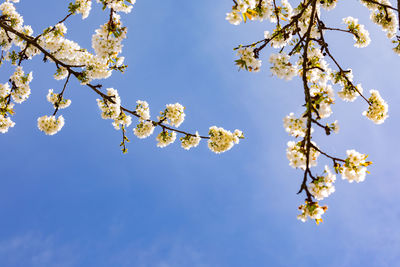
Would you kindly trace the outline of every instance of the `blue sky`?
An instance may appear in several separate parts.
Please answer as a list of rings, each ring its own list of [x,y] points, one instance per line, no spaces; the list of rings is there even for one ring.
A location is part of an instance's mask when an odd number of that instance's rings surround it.
[[[262,39],[264,30],[272,29],[269,23],[250,23],[236,27],[225,22],[225,15],[232,5],[230,1],[148,1],[138,0],[131,14],[123,15],[123,22],[129,28],[123,54],[129,67],[124,75],[116,73],[101,84],[118,89],[124,105],[134,107],[136,99],[147,100],[153,117],[169,103],[179,102],[186,107],[186,119],[181,128],[206,134],[209,126],[216,125],[232,130],[237,128],[244,131],[246,139],[227,153],[216,155],[209,151],[204,140],[196,150],[184,151],[177,143],[162,149],[156,147],[155,135],[143,140],[136,139],[130,129],[129,154],[123,155],[119,149],[120,133],[114,130],[109,121],[102,120],[92,91],[73,80],[64,95],[72,100],[72,106],[61,112],[67,121],[63,130],[55,136],[46,136],[36,128],[37,117],[52,113],[51,105],[44,99],[49,89],[60,90],[63,84],[52,79],[55,67],[38,59],[25,63],[24,70],[33,70],[32,95],[27,102],[16,107],[15,127],[0,137],[2,170],[0,178],[0,266],[312,266],[395,266],[400,261],[400,212],[398,138],[400,117],[398,76],[400,58],[392,52],[390,42],[379,28],[369,22],[369,11],[356,1],[340,1],[336,10],[322,15],[333,25],[340,26],[342,17],[357,16],[370,32],[372,39],[371,45],[363,49],[354,49],[352,37],[334,33],[329,34],[330,48],[343,65],[353,69],[356,82],[362,83],[364,90],[377,89],[389,104],[390,118],[382,125],[376,126],[360,114],[368,107],[360,100],[350,104],[337,100],[331,120],[338,119],[342,130],[335,136],[314,135],[316,142],[327,151],[339,156],[352,149],[368,154],[374,163],[364,183],[350,184],[338,177],[336,192],[324,201],[329,207],[322,225],[316,226],[314,222],[302,223],[296,219],[297,209],[304,197],[296,195],[302,176],[302,172],[290,168],[285,154],[286,144],[291,139],[282,128],[282,118],[291,112],[300,113],[304,99],[300,79],[287,82],[273,78],[268,69],[268,50],[262,56],[264,70],[255,74],[237,70],[233,63],[236,58],[232,48],[240,44]],[[32,25],[36,33],[56,22],[66,14],[67,1],[22,1],[17,6],[26,23]],[[92,32],[108,18],[96,3],[90,17],[83,21],[76,15],[67,24],[69,37],[90,49]],[[2,65],[1,82],[6,82],[12,70]]]

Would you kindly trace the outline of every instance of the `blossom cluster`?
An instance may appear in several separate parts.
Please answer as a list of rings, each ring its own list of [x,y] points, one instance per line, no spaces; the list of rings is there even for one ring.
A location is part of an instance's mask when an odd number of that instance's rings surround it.
[[[127,115],[123,112],[121,112],[119,116],[116,118],[112,124],[116,130],[120,130],[122,128],[131,126],[132,120],[131,116]]]
[[[176,139],[176,132],[174,131],[169,132],[168,130],[164,130],[158,134],[156,138],[157,142],[158,140],[157,146],[161,148],[165,147],[170,144],[174,142]]]
[[[234,133],[231,132],[224,129],[220,127],[212,126],[209,130],[209,134],[210,138],[208,141],[208,146],[210,150],[218,154],[229,150],[233,147],[234,144],[238,144],[240,139],[244,139],[243,133],[239,130],[235,130]]]
[[[60,131],[64,125],[64,119],[62,115],[57,118],[54,116],[47,116],[48,115],[38,118],[38,126],[39,130],[43,131],[46,135],[53,135]]]
[[[61,80],[66,79],[69,74],[69,73],[68,69],[65,68],[61,66],[57,68],[56,72],[53,76],[55,80]]]
[[[107,94],[108,98],[101,99],[97,99],[97,102],[98,106],[102,112],[101,115],[103,119],[117,119],[121,112],[120,106],[121,102],[121,100],[119,96],[118,91],[113,88],[107,88]]]
[[[300,205],[298,209],[301,211],[301,214],[297,216],[298,219],[304,222],[306,222],[308,218],[313,219],[315,220],[317,224],[321,223],[323,221],[321,217],[326,211],[327,210],[327,206],[322,206],[322,207],[317,203],[319,202],[311,202],[307,201],[306,200],[305,205]]]
[[[92,37],[92,46],[97,56],[105,60],[109,63],[115,61],[116,68],[122,65],[124,58],[118,56],[122,51],[122,42],[126,37],[127,32],[127,28],[122,26],[119,15],[114,14],[112,23],[108,22],[104,24],[98,29],[97,29]]]
[[[305,147],[302,142],[298,142],[290,141],[287,144],[287,148],[286,155],[289,161],[289,165],[294,168],[299,168],[305,170],[306,168],[307,156],[307,152]],[[312,146],[310,149],[309,158],[309,162],[308,167],[312,167],[317,166],[317,160],[320,154],[320,152],[314,148]],[[316,146],[316,143],[312,142],[313,146],[317,147]]]
[[[270,42],[273,48],[281,48],[289,44],[293,37],[291,32],[289,31],[284,31],[286,30],[279,28],[281,27],[277,27],[277,29],[275,29],[273,33],[271,33],[268,31],[264,31],[264,38]]]
[[[148,103],[144,101],[139,100],[135,102],[137,103],[135,111],[136,113],[139,117],[139,123],[133,131],[136,136],[141,139],[146,138],[151,135],[154,131],[155,126],[154,125],[152,121],[148,121],[150,120],[150,109]]]
[[[368,46],[371,40],[370,41],[369,33],[362,24],[358,24],[358,19],[357,19],[350,16],[345,18],[344,17],[343,22],[347,25],[349,32],[353,34],[353,38],[356,42],[354,46],[359,48]]]
[[[232,11],[226,14],[226,18],[231,24],[235,25],[239,25],[242,21],[246,22],[247,19],[252,20],[257,20],[262,21],[267,19],[271,22],[275,23],[279,20],[285,20],[289,19],[292,15],[293,11],[292,7],[287,0],[281,0],[282,5],[277,8],[274,8],[274,4],[276,4],[274,0],[264,0],[260,1],[256,0],[237,0],[232,8]]]
[[[111,9],[116,12],[122,12],[127,13],[131,12],[132,8],[133,8],[133,4],[135,4],[136,0],[96,0],[97,3],[101,3],[103,5],[103,9],[107,8]],[[90,13],[92,5],[92,0],[75,0],[75,2],[74,3],[70,3],[69,7],[69,11],[73,14],[82,14],[82,19],[84,19],[88,17]]]
[[[133,129],[134,133],[137,137],[141,139],[149,137],[152,133],[153,134],[155,128],[153,122],[149,121],[142,121]]]
[[[53,92],[53,89],[50,89],[47,95],[47,100],[53,105],[55,109],[63,109],[69,107],[71,103],[71,100],[69,99],[64,99],[62,95]]]
[[[327,125],[329,129],[333,131],[333,132],[337,134],[339,132],[340,128],[340,127],[337,120],[334,121],[334,122],[328,125]]]
[[[318,200],[321,200],[327,197],[334,192],[335,192],[334,182],[336,181],[336,175],[333,174],[330,170],[328,166],[325,166],[324,175],[317,177],[317,179],[312,181],[309,185],[309,190],[312,195]]]
[[[366,161],[367,156],[358,152],[354,150],[348,150],[346,151],[347,157],[343,166],[339,167],[338,170],[342,175],[342,179],[346,179],[351,183],[355,181],[358,183],[364,181],[366,177],[367,169],[366,167],[370,165],[372,163]]]
[[[98,3],[102,3],[103,5],[103,7],[108,7],[106,8],[112,9],[117,12],[119,12],[130,13],[134,3],[135,5],[136,0],[97,0]]]
[[[15,126],[15,122],[14,122],[9,118],[11,117],[6,117],[2,114],[0,114],[0,132],[2,133],[6,133],[10,127],[14,127]]]
[[[391,6],[390,0],[375,0],[374,3],[369,1],[361,0],[362,3],[371,11],[370,18],[376,24],[381,26],[383,31],[387,32],[387,37],[391,39],[391,38],[395,37],[397,30],[398,20],[395,12],[391,9],[384,7],[384,5]]]
[[[11,87],[9,83],[0,84],[0,133],[7,133],[9,128],[14,127],[16,123],[11,120],[10,116],[15,113],[14,108],[14,104],[11,100],[18,104],[20,104],[28,99],[31,93],[30,84],[33,78],[32,72],[25,74],[21,66],[18,66],[14,72],[11,76],[9,82],[11,83]]]
[[[294,115],[294,113],[291,113],[283,119],[284,125],[285,130],[292,136],[297,137],[304,137],[306,133],[307,128],[306,124],[306,120],[303,118],[296,118]]]
[[[307,64],[306,75],[307,81],[314,83],[326,84],[330,80],[330,76],[332,71],[329,67],[329,65],[326,61],[324,56],[320,49],[310,45],[307,55],[307,59],[306,66]],[[300,56],[297,65],[302,67],[304,62],[303,56]],[[304,70],[300,69],[299,75],[302,75]]]
[[[388,116],[388,104],[384,101],[380,95],[379,91],[375,90],[370,90],[371,97],[368,100],[370,104],[368,110],[363,112],[364,117],[365,116],[377,124],[382,124]]]
[[[338,92],[338,96],[343,100],[347,102],[352,102],[356,100],[359,95],[363,93],[364,90],[363,89],[361,85],[362,84],[357,84],[355,87],[352,83],[348,82],[346,83],[345,83],[341,91]]]
[[[310,96],[313,98],[314,102],[314,110],[317,114],[318,118],[328,118],[332,113],[331,105],[334,103],[334,93],[331,85],[323,83],[320,83],[316,84],[312,84],[310,87]]]
[[[272,74],[277,76],[279,78],[287,80],[291,80],[293,77],[297,75],[298,69],[297,65],[290,62],[290,56],[283,52],[284,53],[272,54],[270,56],[269,61],[272,65],[271,70]]]
[[[108,59],[103,57],[103,54],[98,55],[90,53],[85,49],[81,48],[79,44],[64,37],[67,30],[66,26],[62,22],[53,27],[47,28],[38,39],[38,44],[48,51],[56,59],[64,63],[65,65],[82,67],[82,73],[78,76],[82,84],[86,84],[95,79],[104,79],[110,77],[112,70],[110,68]],[[65,68],[64,69],[60,68],[57,72],[55,76],[56,79],[64,79],[68,74]],[[39,54],[35,49],[31,54],[31,56]],[[92,45],[98,50],[95,52],[100,52],[96,43]],[[51,58],[49,58],[50,61],[55,61]],[[97,38],[93,37],[93,38],[96,42]]]
[[[358,96],[362,94],[363,93],[363,89],[361,85],[361,84],[354,85],[352,82],[353,82],[353,76],[352,71],[353,70],[349,69],[345,71],[343,71],[331,72],[331,79],[333,84],[337,84],[343,87],[338,93],[338,96],[343,100],[347,102],[352,102],[356,100]]]
[[[181,104],[177,103],[173,104],[170,104],[166,105],[166,110],[165,108],[164,112],[160,112],[161,116],[158,117],[159,121],[164,121],[165,119],[165,123],[170,125],[173,126],[178,127],[183,123],[185,116],[184,109],[185,109]]]
[[[261,64],[261,60],[257,59],[255,56],[253,49],[249,47],[245,47],[247,48],[239,48],[237,54],[237,55],[241,58],[235,61],[238,66],[242,69],[244,69],[250,71],[257,72],[260,70]]]
[[[55,110],[54,114],[50,116],[46,115],[38,118],[37,123],[38,129],[42,131],[47,135],[53,135],[59,132],[63,127],[65,123],[64,117],[62,115],[56,118],[56,114],[59,109],[63,109],[69,107],[71,103],[71,100],[63,98],[63,92],[59,94],[53,92],[53,89],[50,89],[46,97],[48,101],[52,104]]]
[[[19,104],[23,102],[29,98],[31,92],[29,84],[32,80],[33,79],[32,72],[29,72],[31,73],[25,75],[25,74],[21,66],[18,66],[13,74],[10,78],[10,79],[13,84],[14,89],[11,93],[14,102]]]
[[[0,11],[2,12],[2,16],[8,17],[10,25],[14,28],[20,31],[22,31],[26,30],[31,31],[31,27],[23,27],[23,18],[16,10],[12,2],[16,3],[20,2],[18,0],[14,0],[11,2],[12,1],[7,1],[3,2],[0,6]],[[17,39],[15,36],[7,36],[6,32],[2,28],[0,31],[0,35],[2,47],[2,49],[6,51],[10,49],[13,42],[16,46],[22,45],[22,41]]]
[[[69,11],[72,13],[82,14],[82,19],[84,19],[88,17],[90,13],[92,2],[92,0],[76,0],[75,3],[71,3],[69,7]]]
[[[142,121],[149,120],[150,118],[150,111],[148,103],[145,101],[138,100],[136,101],[137,105],[135,110],[138,115],[139,115],[139,119]]]
[[[181,142],[181,146],[186,150],[188,150],[194,147],[196,147],[198,146],[201,139],[197,131],[196,131],[195,135],[187,135],[183,137],[180,138]]]

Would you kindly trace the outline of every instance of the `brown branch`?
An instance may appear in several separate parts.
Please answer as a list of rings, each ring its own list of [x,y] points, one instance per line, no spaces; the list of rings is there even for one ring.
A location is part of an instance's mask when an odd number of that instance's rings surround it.
[[[64,18],[54,25],[57,25],[64,22],[72,15],[74,14],[72,13],[68,13]],[[56,27],[54,26],[45,34],[47,34],[55,30]],[[39,34],[39,35],[35,37],[36,40],[42,36],[44,34],[43,33]]]
[[[316,120],[314,119],[312,119],[312,123],[313,123],[322,128],[325,130],[326,135],[330,135],[331,130],[329,126],[326,125],[326,126],[323,125]]]
[[[355,33],[354,33],[349,30],[348,30],[337,28],[326,27],[325,25],[322,25],[322,29],[325,30],[337,31],[349,33],[355,35]]]
[[[344,70],[333,56],[330,51],[328,47],[328,45],[325,41],[323,31],[323,24],[317,16],[318,27],[319,29],[321,41],[321,47],[332,60],[338,68],[341,74],[343,75],[347,82],[352,88],[354,90],[370,105],[372,105],[371,104],[368,99],[364,96],[350,80],[345,73],[347,72]]]
[[[280,26],[280,22],[278,10],[276,5],[276,1],[274,0],[273,0],[274,10],[274,12],[276,16],[277,22],[277,26]]]
[[[82,72],[75,71],[73,68],[77,66],[67,64],[58,59],[40,45],[38,44],[36,39],[19,32],[8,25],[1,21],[0,22],[0,28],[3,28],[7,33],[7,31],[11,32],[25,41],[38,49],[47,57],[48,57],[54,61],[56,65],[62,66],[68,70],[69,75],[73,75],[79,80],[82,74]],[[112,103],[115,103],[112,97],[105,94],[98,89],[102,87],[101,85],[93,85],[89,83],[85,84],[104,99]],[[157,121],[147,120],[152,122],[153,125],[162,127],[163,129],[167,129],[179,133],[190,136],[197,136],[194,134],[190,133],[173,128],[166,125],[161,122]],[[141,117],[134,111],[128,109],[122,106],[121,105],[121,110],[125,111],[139,118]],[[207,136],[199,136],[200,138],[205,139],[211,139]]]
[[[53,116],[55,116],[59,109],[59,105],[63,98],[63,93],[64,95],[65,90],[70,78],[71,74],[72,73],[68,73],[68,75],[65,83],[64,84],[62,91],[58,96],[58,99],[56,103],[54,104],[56,108],[55,109],[54,114],[53,112]]]
[[[398,17],[399,29],[400,31],[400,0],[397,0],[397,9]]]
[[[277,36],[282,33],[285,33],[287,29],[288,29],[298,22],[298,21],[304,13],[307,8],[313,1],[314,0],[310,0],[305,4],[300,3],[303,5],[303,8],[300,13],[292,17],[290,22],[287,24],[282,28],[276,32],[270,38],[266,38],[264,39],[251,44],[242,46],[242,47],[246,48],[247,47],[251,47],[261,43],[263,43],[261,46],[255,49],[254,50],[255,55],[257,56],[260,51],[268,45],[268,43],[274,39]]]
[[[306,110],[307,122],[307,129],[306,134],[304,138],[305,144],[304,142],[306,153],[306,163],[304,175],[302,184],[300,189],[298,193],[301,193],[304,189],[306,192],[308,201],[312,202],[312,196],[309,191],[307,186],[308,174],[311,172],[309,168],[311,147],[312,143],[311,144],[312,112],[312,103],[311,98],[310,89],[308,85],[307,75],[308,53],[308,48],[311,41],[310,36],[313,25],[314,27],[314,22],[316,14],[316,5],[318,1],[314,0],[312,4],[312,9],[311,13],[310,22],[306,33],[305,34],[305,44],[303,47],[303,70],[302,77],[305,97],[307,112]]]
[[[395,11],[399,12],[399,9],[397,8],[395,8],[390,5],[385,4],[372,0],[363,0],[361,1],[367,2],[378,5],[386,9],[386,8],[391,9]],[[398,1],[399,3],[399,0]]]
[[[345,162],[345,160],[331,156],[328,154],[322,151],[316,146],[311,143],[311,147],[316,150],[323,155],[328,158],[333,160],[334,162],[335,165],[336,163],[336,161],[343,162]]]

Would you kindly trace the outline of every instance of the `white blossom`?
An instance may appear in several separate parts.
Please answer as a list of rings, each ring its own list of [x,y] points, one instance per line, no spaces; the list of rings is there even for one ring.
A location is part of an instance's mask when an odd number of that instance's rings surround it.
[[[32,80],[33,79],[32,72],[26,75],[25,74],[21,66],[18,66],[15,71],[13,75],[9,79],[14,83],[16,88],[13,90],[11,94],[13,99],[15,103],[21,103],[25,101],[25,100],[29,98],[31,91],[29,85],[29,84]]]
[[[100,28],[96,30],[94,35],[92,37],[92,46],[95,51],[96,55],[102,58],[107,59],[115,59],[122,51],[122,41],[126,38],[127,28],[122,26],[122,22],[119,20],[119,16],[115,15],[113,22],[113,26],[119,28],[118,33],[114,30],[113,32],[111,28],[109,23],[103,24]]]
[[[367,1],[361,0],[361,1],[365,6],[371,10],[371,12],[370,19],[375,23],[381,26],[383,31],[387,32],[387,36],[388,38],[392,38],[396,36],[398,22],[396,14],[392,9],[382,7],[382,6],[375,3],[372,3]],[[392,6],[389,0],[376,0],[377,3],[385,5]]]
[[[101,100],[97,99],[98,106],[102,112],[101,115],[103,119],[115,119],[119,116],[121,111],[120,107],[121,101],[119,96],[117,90],[116,90],[112,88],[107,88],[107,95],[111,98],[114,103],[106,99]]]
[[[176,132],[174,131],[168,132],[170,131],[164,130],[158,134],[156,138],[157,142],[158,140],[157,147],[158,147],[162,148],[167,146],[168,145],[172,143],[176,140]]]
[[[173,104],[170,104],[166,105],[166,110],[165,108],[164,112],[159,113],[162,115],[158,119],[161,121],[165,119],[167,124],[178,127],[183,123],[185,116],[184,109],[185,109],[181,104],[177,103]]]
[[[141,121],[133,130],[135,135],[139,138],[141,139],[146,138],[152,134],[153,134],[155,128],[152,122],[150,121]]]
[[[396,40],[398,41],[391,41],[396,45],[393,49],[393,50],[396,54],[400,55],[400,40]]]
[[[338,133],[339,133],[340,128],[337,120],[334,121],[334,122],[330,124],[330,128],[333,132],[337,134]]]
[[[380,95],[379,91],[375,90],[370,90],[371,96],[368,100],[370,104],[368,110],[363,112],[362,114],[377,124],[382,124],[388,116],[388,104],[384,101]]]
[[[326,212],[327,208],[326,206],[320,207],[322,206],[319,206],[318,202],[308,202],[307,200],[305,205],[303,205],[299,206],[299,210],[301,211],[301,214],[297,216],[297,219],[303,221],[301,222],[306,222],[308,218],[314,219],[318,225],[322,220],[321,216]]]
[[[148,103],[145,101],[137,100],[136,103],[137,103],[135,111],[140,116],[140,120],[142,121],[149,120],[150,118],[150,111]]]
[[[0,98],[4,98],[8,96],[9,95],[11,91],[10,87],[8,83],[4,83],[6,84],[0,84]]]
[[[239,25],[242,21],[242,17],[240,13],[239,15],[239,12],[235,11],[233,11],[229,13],[226,13],[226,20],[228,20],[231,24],[235,25]]]
[[[59,94],[53,92],[53,89],[50,89],[47,95],[47,100],[51,103],[52,103],[54,108],[64,109],[65,108],[69,107],[71,103],[71,100],[69,99],[64,99],[62,96],[60,100],[60,98]]]
[[[350,16],[345,18],[344,17],[343,22],[348,25],[348,30],[353,34],[353,38],[356,42],[354,46],[359,48],[368,46],[371,40],[370,41],[369,33],[362,24],[358,24],[358,20]]]
[[[88,17],[90,13],[92,1],[90,0],[76,0],[75,3],[76,7],[77,5],[76,13],[81,14],[82,14],[82,19],[84,19]]]
[[[195,135],[186,135],[185,137],[181,137],[180,139],[181,141],[181,145],[185,150],[189,150],[190,148],[197,147],[201,139],[197,131]]]
[[[116,118],[112,124],[116,130],[120,130],[122,126],[125,127],[129,127],[132,122],[132,120],[131,116],[127,115],[123,112],[121,112],[119,116]]]
[[[9,19],[10,23],[11,26],[18,30],[22,30],[23,22],[23,18],[16,10],[14,6],[11,2],[6,1],[1,4],[0,5],[0,10],[2,13],[1,15],[5,16]]]
[[[53,30],[55,35],[60,35],[62,36],[67,33],[67,28],[64,23],[59,23],[55,25]]]
[[[339,168],[342,175],[342,179],[347,179],[351,184],[354,180],[358,183],[364,181],[366,177],[367,168],[366,167],[370,164],[372,163],[364,161],[367,157],[367,156],[358,152],[354,150],[347,150],[346,153],[347,153],[347,157],[344,164],[343,163],[343,167]]]
[[[64,119],[62,115],[57,118],[54,116],[48,116],[46,115],[39,118],[38,119],[38,126],[39,130],[43,131],[47,135],[53,135],[60,131],[64,125]]]
[[[317,110],[319,118],[326,118],[330,116],[332,114],[331,105],[334,104],[334,93],[331,85],[324,83],[320,83],[318,84],[312,84],[310,87],[310,95],[316,100],[314,100],[317,104],[314,105],[315,110]]]
[[[114,10],[115,12],[119,12],[130,13],[133,7],[133,4],[135,4],[136,0],[129,0],[131,1],[123,0],[97,0],[98,3],[102,3],[109,8]]]
[[[272,73],[278,77],[279,78],[287,80],[291,80],[293,77],[297,75],[298,71],[297,65],[295,64],[290,63],[290,56],[283,52],[281,53],[275,54],[271,54],[269,60],[269,61],[273,66],[270,68]]]
[[[363,93],[363,89],[361,86],[361,84],[358,84],[355,88],[349,83],[347,83],[339,93],[338,91],[338,96],[343,100],[345,101],[352,102],[361,94]]]
[[[67,39],[58,34],[54,31],[49,30],[42,35],[38,40],[38,43],[51,53],[54,57],[68,65],[83,66],[84,69],[78,78],[82,84],[86,84],[95,79],[104,79],[109,77],[112,71],[109,67],[109,58],[94,55],[83,49],[75,42]],[[65,70],[61,69],[55,75],[55,79],[62,79],[68,75]],[[52,61],[51,57],[49,60]]]
[[[54,75],[54,79],[58,80],[62,80],[66,78],[67,78],[67,77],[69,73],[67,69],[61,66],[62,67],[59,67]]]
[[[242,69],[248,70],[248,71],[252,72],[257,72],[260,70],[261,64],[261,60],[255,58],[255,55],[252,48],[248,47],[246,48],[242,48],[238,49],[237,55],[241,58],[235,61],[238,66]]]
[[[319,49],[312,47],[308,50],[307,61],[307,68],[306,77],[309,82],[313,83],[326,84],[331,77],[331,70],[329,67],[328,63],[324,60],[324,56]],[[303,66],[303,59],[301,56],[297,64],[299,66]],[[302,75],[303,70],[302,68],[299,72],[300,75]]]
[[[333,174],[330,170],[328,166],[325,166],[324,175],[322,176],[318,176],[316,180],[312,181],[309,185],[308,188],[310,192],[317,200],[321,200],[327,197],[334,192],[335,192],[334,182],[336,181],[336,175]]]
[[[304,137],[307,129],[306,123],[306,119],[302,117],[300,118],[296,118],[293,113],[291,113],[283,119],[284,125],[285,130],[292,136],[297,137]]]
[[[235,25],[239,25],[243,21],[242,16],[245,22],[248,20],[257,20],[262,21],[266,19],[273,23],[277,23],[277,15],[280,20],[288,20],[293,14],[293,9],[290,4],[287,0],[281,0],[282,5],[278,5],[276,11],[278,12],[273,12],[275,9],[273,5],[273,0],[264,0],[260,1],[256,0],[236,0],[235,4],[232,9],[232,12],[226,14],[226,18],[231,24]],[[274,3],[277,4],[278,2]]]
[[[287,149],[286,154],[289,161],[289,165],[294,168],[300,168],[304,170],[306,169],[306,148],[305,146],[303,147],[301,142],[288,141],[287,145]],[[309,167],[313,167],[317,165],[317,158],[318,158],[320,154],[321,153],[312,147],[310,148],[309,161]],[[310,142],[315,146],[317,145],[313,142]]]
[[[289,44],[292,39],[292,35],[290,32],[286,32],[279,28],[278,28],[271,34],[270,35],[269,31],[264,31],[264,38],[266,39],[270,39],[270,44],[275,48],[281,48]]]
[[[0,114],[0,132],[2,133],[6,133],[10,127],[14,127],[15,123],[9,118],[11,117],[6,117]]]
[[[233,147],[234,144],[238,144],[239,143],[239,139],[243,139],[244,138],[243,134],[240,130],[236,130],[232,133],[220,127],[212,126],[209,130],[210,139],[208,141],[208,146],[210,150],[218,154],[229,150]]]

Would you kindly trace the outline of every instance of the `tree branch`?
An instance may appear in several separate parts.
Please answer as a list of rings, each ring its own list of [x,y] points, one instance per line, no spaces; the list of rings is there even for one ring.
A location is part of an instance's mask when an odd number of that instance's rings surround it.
[[[70,75],[74,75],[78,80],[82,73],[74,70],[73,68],[81,66],[69,65],[63,62],[50,53],[40,45],[38,44],[36,39],[30,36],[28,36],[16,30],[2,21],[0,21],[0,28],[3,28],[6,32],[10,32],[14,34],[33,46],[40,50],[45,56],[53,60],[56,64],[61,66],[67,69]],[[148,120],[148,121],[152,121],[153,125],[162,127],[163,129],[167,129],[179,133],[190,136],[197,136],[194,134],[190,133],[173,128],[166,125],[158,121]],[[101,84],[96,86],[89,83],[85,84],[104,99],[111,102],[111,103],[115,103],[113,99],[109,96],[101,92],[98,88],[101,88]],[[121,107],[122,110],[131,114],[139,118],[141,117],[134,111],[128,109],[122,106]],[[199,136],[200,138],[205,139],[211,139],[207,136]]]

